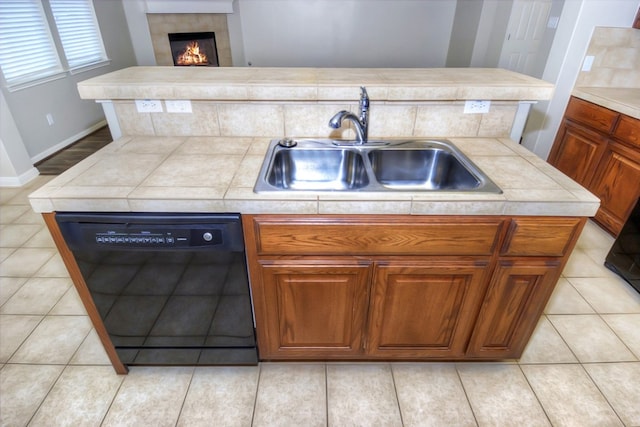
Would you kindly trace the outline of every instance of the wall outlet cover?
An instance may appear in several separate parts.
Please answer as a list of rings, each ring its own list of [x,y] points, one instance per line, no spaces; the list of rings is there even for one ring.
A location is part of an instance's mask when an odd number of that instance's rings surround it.
[[[491,101],[485,100],[469,100],[465,102],[464,114],[474,114],[489,113]]]
[[[590,55],[588,56],[586,56],[583,62],[582,71],[590,71],[592,67],[595,57]]]
[[[166,106],[167,112],[172,113],[192,113],[192,106],[190,100],[165,100],[165,104]]]
[[[161,100],[143,99],[145,100],[135,100],[136,107],[138,112],[141,113],[159,112],[163,112],[162,104]]]

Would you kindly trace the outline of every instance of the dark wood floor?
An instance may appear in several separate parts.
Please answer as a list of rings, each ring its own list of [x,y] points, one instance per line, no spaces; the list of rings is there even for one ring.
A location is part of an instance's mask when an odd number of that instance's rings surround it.
[[[90,155],[102,148],[113,140],[107,125],[56,153],[35,164],[35,166],[42,175],[58,175]]]

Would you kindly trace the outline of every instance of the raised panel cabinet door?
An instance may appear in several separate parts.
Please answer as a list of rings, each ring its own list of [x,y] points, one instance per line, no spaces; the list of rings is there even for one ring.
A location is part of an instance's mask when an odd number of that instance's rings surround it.
[[[274,261],[262,264],[263,290],[267,311],[266,325],[269,342],[259,349],[262,359],[298,358],[303,359],[330,359],[333,354],[341,358],[362,353],[362,337],[368,301],[368,293],[371,268],[370,263],[362,265],[355,262],[319,261]]]
[[[570,121],[565,120],[559,131],[550,154],[548,162],[555,167],[582,185],[588,188],[588,185],[592,178],[598,163],[603,154],[606,147],[606,139],[598,134]]]
[[[560,275],[561,260],[552,258],[519,258],[507,260],[500,260],[486,295],[467,352],[467,358],[516,358],[520,357],[532,333]]]
[[[486,287],[489,263],[487,259],[462,261],[394,261],[378,264],[375,270],[368,330],[367,354],[377,358],[414,359],[423,358],[455,358],[463,355]]]
[[[616,143],[610,143],[608,151],[603,158],[591,184],[591,191],[601,199],[601,205],[595,219],[617,236],[640,195],[640,153],[629,148]]]

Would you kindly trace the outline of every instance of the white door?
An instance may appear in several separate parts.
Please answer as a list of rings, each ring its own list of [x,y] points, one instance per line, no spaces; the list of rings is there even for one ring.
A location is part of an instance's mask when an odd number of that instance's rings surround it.
[[[539,47],[547,25],[552,0],[514,0],[498,66],[504,68],[530,75],[535,71]]]

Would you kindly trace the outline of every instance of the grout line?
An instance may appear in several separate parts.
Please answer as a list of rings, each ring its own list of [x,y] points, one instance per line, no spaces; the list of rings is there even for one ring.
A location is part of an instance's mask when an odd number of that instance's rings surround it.
[[[454,368],[459,382],[461,386],[466,399],[470,410],[476,424],[476,426],[479,426],[479,424],[476,413],[473,406],[471,402],[471,400],[466,389],[458,368],[459,364],[460,363],[454,363]]]
[[[518,364],[518,367],[535,398],[546,417],[549,422],[549,425],[553,425],[552,421],[544,406],[530,382],[529,379],[522,368],[522,366]]]
[[[391,363],[388,364],[390,371],[396,399],[396,402],[398,407],[401,424],[403,427],[405,424],[403,418],[402,408],[400,403],[400,399],[398,394],[398,390],[395,378],[393,367],[394,365]]]
[[[327,363],[324,363],[325,381],[325,426],[329,427],[329,393],[328,374],[328,367]]]
[[[253,426],[254,424],[256,412],[258,396],[259,391],[262,373],[262,363],[259,362],[258,367],[258,377],[256,383],[256,388],[254,394],[254,398],[253,407],[250,425]]]

